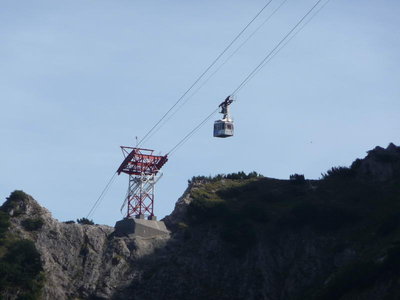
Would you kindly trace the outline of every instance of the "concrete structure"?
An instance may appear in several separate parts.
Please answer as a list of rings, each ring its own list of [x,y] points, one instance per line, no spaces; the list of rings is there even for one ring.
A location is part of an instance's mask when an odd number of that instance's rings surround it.
[[[116,236],[125,236],[133,234],[133,235],[143,237],[153,237],[163,235],[169,235],[170,232],[167,229],[163,221],[149,220],[142,218],[125,218],[117,222],[116,223],[114,232]]]

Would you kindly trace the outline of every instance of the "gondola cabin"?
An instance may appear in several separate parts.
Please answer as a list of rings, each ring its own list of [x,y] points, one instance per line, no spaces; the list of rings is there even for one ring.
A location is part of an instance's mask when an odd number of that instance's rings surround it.
[[[220,113],[223,114],[223,118],[214,122],[214,132],[213,136],[216,137],[220,138],[224,138],[233,136],[234,132],[234,127],[232,119],[230,118],[229,107],[230,105],[233,101],[229,95],[219,106],[221,109]]]
[[[214,122],[214,137],[224,138],[233,136],[234,132],[234,125],[232,120],[218,120]]]

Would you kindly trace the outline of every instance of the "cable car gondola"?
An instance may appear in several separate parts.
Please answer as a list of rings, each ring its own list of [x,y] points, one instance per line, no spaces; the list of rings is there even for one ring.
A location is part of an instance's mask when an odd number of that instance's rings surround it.
[[[220,120],[216,120],[214,123],[214,137],[223,138],[229,137],[233,136],[234,132],[234,126],[233,121],[230,117],[229,110],[229,106],[233,101],[229,95],[219,106],[221,109],[220,113],[223,114],[223,118]]]

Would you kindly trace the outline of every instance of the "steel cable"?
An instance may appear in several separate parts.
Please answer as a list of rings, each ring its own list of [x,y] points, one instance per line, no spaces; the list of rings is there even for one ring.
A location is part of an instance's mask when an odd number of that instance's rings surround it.
[[[200,123],[192,130],[181,140],[166,154],[169,156],[186,142],[190,137],[206,123],[219,109],[220,108],[217,108],[210,114]]]
[[[330,0],[328,0],[314,13],[310,19],[306,22],[297,31],[295,31],[323,0],[316,1],[316,3],[285,36],[252,71],[239,85],[233,92],[231,95],[237,94],[249,81],[253,79],[256,74],[282,50],[299,32],[303,30],[306,25],[327,5]],[[186,95],[216,63],[222,56],[253,22],[272,1],[270,0],[252,20],[212,63],[200,76],[195,82],[162,117],[140,141],[137,146],[139,146],[145,139],[165,118],[173,109]],[[167,154],[167,155],[171,156],[175,151],[181,147],[220,109],[218,108],[211,113],[172,148]],[[284,1],[272,14],[269,18],[250,35],[224,62],[220,67],[209,76],[206,80],[189,98],[193,96],[231,57],[251,38],[268,20],[287,0]],[[117,174],[115,172],[92,207],[87,216],[88,219],[97,208],[105,195],[109,189]],[[294,31],[294,35],[290,36]],[[183,104],[187,102],[186,100]]]
[[[274,57],[310,22],[327,4],[331,0],[328,0],[313,14],[311,18],[300,27],[299,30],[295,31],[312,12],[323,0],[319,0],[300,20],[289,32],[277,45],[253,70],[242,82],[234,91],[231,95],[234,95],[246,85],[255,75],[262,68]],[[167,153],[171,154],[179,148],[203,126],[218,110],[217,108],[200,123],[181,140]],[[289,39],[289,37],[294,31],[295,33]]]
[[[267,59],[261,68],[260,68],[249,78],[248,83],[263,67],[277,55],[286,45],[296,37],[298,33],[302,31],[322,9],[331,1],[329,0],[328,0],[323,4],[322,4],[318,10],[297,30],[294,34],[283,43],[281,47],[274,52],[269,59]],[[236,92],[237,94],[241,89],[242,87]]]
[[[148,136],[146,140],[142,141],[144,142],[146,141],[156,134],[160,129],[163,126],[186,104],[193,96],[199,92],[201,88],[203,88],[214,75],[237,53],[255,34],[273,17],[276,13],[288,0],[284,0],[253,32],[238,46],[220,66],[204,81],[202,83],[191,95],[186,98],[176,110],[165,119],[163,123]]]
[[[195,81],[183,94],[167,111],[155,124],[145,135],[139,142],[138,145],[142,144],[151,133],[166,117],[176,106],[176,105],[182,101],[185,97],[192,89],[205,75],[218,61],[229,49],[240,37],[247,29],[258,17],[270,4],[273,0],[269,0],[264,6],[253,18],[225,48],[203,72]]]
[[[105,195],[109,189],[111,185],[115,179],[117,173],[115,172],[106,185],[102,192],[98,198],[95,202],[94,204],[87,215],[86,218],[88,218],[92,215],[99,205],[103,199]]]
[[[301,24],[312,12],[323,0],[318,0],[314,5],[297,23],[285,36],[264,58],[250,73],[239,85],[230,95],[234,95],[246,85],[256,72],[257,72],[262,68],[264,67],[266,62],[272,55],[285,41]]]
[[[176,105],[182,101],[185,97],[193,88],[205,75],[218,61],[229,49],[240,37],[247,29],[258,17],[270,4],[274,0],[269,0],[262,8],[253,18],[226,47],[203,72],[195,81],[183,94],[173,105],[161,118],[146,134],[137,144],[137,147],[145,141],[146,139],[154,130],[166,117],[176,106]],[[87,218],[89,218],[94,212],[102,200],[107,191],[114,180],[116,175],[116,172],[111,178],[94,204],[88,213]]]

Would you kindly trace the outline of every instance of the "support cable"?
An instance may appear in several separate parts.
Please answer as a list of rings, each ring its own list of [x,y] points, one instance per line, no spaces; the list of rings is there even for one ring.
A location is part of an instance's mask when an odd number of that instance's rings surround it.
[[[219,72],[222,67],[241,49],[259,30],[273,17],[276,13],[288,0],[283,0],[281,4],[258,26],[244,41],[240,44],[218,68],[214,70],[214,72],[202,82],[200,86],[181,103],[179,107],[162,122],[161,125],[150,134],[148,135],[147,139],[142,142],[146,141],[156,134],[160,129],[163,126],[186,104],[190,99],[202,89],[217,72]]]
[[[92,215],[99,205],[115,179],[117,172],[115,172],[108,182],[98,198],[95,202],[94,204],[87,215],[86,218],[88,218]]]
[[[196,132],[219,110],[219,107],[216,109],[210,114],[201,122],[192,130],[181,140],[166,154],[169,156],[171,156],[173,152],[177,150],[179,148]]]
[[[327,5],[330,0],[328,0],[312,15],[310,19],[303,24],[297,31],[295,31],[300,25],[323,0],[319,0],[296,25],[261,62],[241,83],[232,94],[233,95],[239,92],[257,73],[281,51],[294,37],[306,27],[317,14]],[[270,0],[263,8],[236,38],[201,76],[185,93],[174,105],[146,135],[138,144],[139,145],[151,132],[182,99],[207,72],[228,49],[247,28],[269,4],[273,0]],[[170,150],[167,154],[170,156],[192,137],[219,109],[218,107],[202,121]],[[115,172],[92,207],[87,216],[88,219],[92,215],[99,205],[115,179],[117,174]],[[248,37],[222,65],[224,65],[251,37],[253,35],[260,29],[263,24],[249,37]],[[215,70],[206,81],[208,81],[216,72]],[[196,92],[206,83],[204,83],[194,92]],[[279,9],[287,0],[286,0],[277,8]],[[289,36],[294,32],[295,32],[290,38]],[[265,23],[269,20],[267,19],[264,23]],[[217,71],[222,67],[220,66]],[[276,9],[273,14],[277,11]],[[194,95],[193,93],[190,97]]]
[[[293,35],[284,42],[280,48],[275,51],[267,61],[265,61],[264,65],[259,69],[250,77],[248,81],[251,81],[252,78],[268,63],[291,41],[296,37],[298,33],[304,29],[322,9],[331,1],[329,0],[328,0],[323,4],[322,4],[318,10],[299,28],[298,29]],[[237,92],[238,92],[241,90],[239,89]]]
[[[176,106],[180,102],[185,98],[185,97],[193,88],[206,74],[219,60],[230,48],[242,35],[247,29],[259,16],[270,4],[274,0],[269,0],[262,8],[253,18],[226,47],[203,72],[195,81],[183,94],[173,105],[161,118],[146,134],[137,144],[136,147],[143,143],[146,139],[166,117]],[[111,185],[114,180],[117,173],[114,173],[110,180],[108,182],[98,198],[88,213],[87,218],[91,216],[100,204]],[[187,136],[189,137],[192,135],[190,134]]]
[[[230,95],[234,95],[240,90],[248,83],[255,73],[257,73],[260,69],[264,67],[267,61],[273,54],[289,37],[302,23],[314,10],[323,0],[318,0],[314,5],[298,22],[285,36],[264,58],[250,73],[239,85]]]
[[[306,22],[296,31],[295,31],[299,26],[323,0],[319,0],[306,14],[292,29],[278,44],[262,61],[245,79],[232,94],[236,93],[246,85],[262,67],[263,67],[285,47],[299,32],[303,30],[306,25],[326,6],[330,0],[328,0],[312,15],[310,19]],[[181,140],[167,153],[170,155],[183,145],[185,143],[220,109],[218,107],[200,123]],[[296,32],[289,39],[288,38],[292,32]]]
[[[205,75],[218,61],[229,49],[239,38],[247,29],[258,17],[270,4],[273,0],[269,0],[264,6],[253,18],[226,47],[203,72],[195,81],[183,94],[172,106],[171,108],[167,110],[167,112],[162,116],[160,120],[156,122],[154,126],[147,132],[143,138],[139,141],[138,146],[147,138],[150,134],[165,118],[176,106],[192,89]]]

